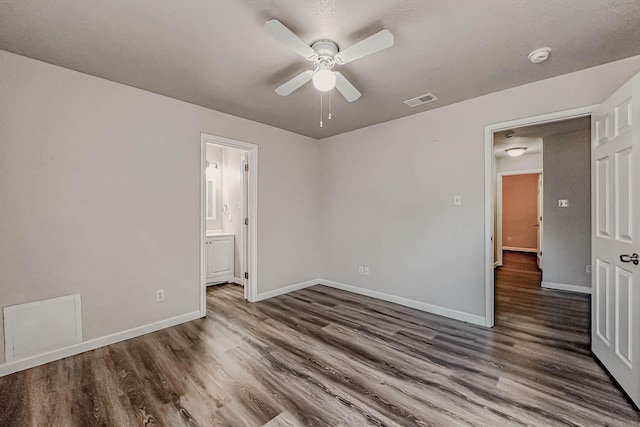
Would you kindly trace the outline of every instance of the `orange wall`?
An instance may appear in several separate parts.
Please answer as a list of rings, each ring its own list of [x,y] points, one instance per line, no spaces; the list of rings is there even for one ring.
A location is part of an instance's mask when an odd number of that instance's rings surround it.
[[[537,249],[537,228],[532,225],[537,223],[538,183],[539,174],[527,174],[521,175],[503,176],[503,180],[502,191],[503,191],[502,208],[503,213],[502,218],[502,241],[503,246],[512,247]]]

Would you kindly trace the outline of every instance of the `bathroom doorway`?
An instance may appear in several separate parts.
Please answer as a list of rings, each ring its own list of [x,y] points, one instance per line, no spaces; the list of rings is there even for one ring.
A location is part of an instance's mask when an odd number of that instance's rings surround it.
[[[201,312],[206,315],[207,287],[223,285],[244,287],[242,291],[233,294],[243,294],[245,300],[254,301],[256,296],[257,272],[256,254],[257,250],[257,161],[258,147],[253,144],[202,134],[201,161],[201,252],[200,256],[201,270]]]

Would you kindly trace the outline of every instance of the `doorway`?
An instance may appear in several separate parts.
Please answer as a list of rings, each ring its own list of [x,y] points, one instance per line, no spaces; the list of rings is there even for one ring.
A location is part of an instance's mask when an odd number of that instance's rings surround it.
[[[501,240],[499,245],[495,239],[503,237],[498,235],[497,219],[498,211],[497,207],[498,201],[497,193],[498,177],[498,159],[496,155],[497,149],[509,157],[520,159],[515,166],[501,168],[504,176],[516,172],[540,173],[544,180],[541,179],[541,199],[539,205],[542,211],[546,205],[545,200],[549,194],[546,187],[547,175],[543,165],[543,144],[540,136],[532,134],[534,128],[541,125],[561,127],[563,122],[568,122],[572,119],[581,119],[586,131],[590,131],[590,116],[595,106],[581,108],[486,126],[485,131],[485,189],[487,195],[485,207],[485,232],[487,245],[486,250],[485,278],[486,290],[486,326],[493,327],[495,323],[495,267],[503,262],[502,255]],[[537,250],[541,257],[539,261],[542,268],[545,269],[545,238],[548,227],[541,227],[540,242]],[[528,158],[524,156],[508,156],[507,150],[513,148],[525,148],[521,153],[538,151],[538,161],[534,161],[534,156]],[[512,136],[503,146],[494,145],[494,139],[499,133]],[[583,237],[589,242],[590,236],[590,225]],[[589,275],[589,285],[579,290],[590,293],[590,272]],[[538,149],[531,146],[533,139],[537,139]],[[584,270],[587,275],[587,265],[591,263],[589,254],[589,261],[585,263]],[[590,180],[585,190],[590,195]],[[554,287],[557,283],[548,281],[549,287]],[[541,223],[545,224],[543,213]],[[519,135],[520,140],[512,138]],[[544,287],[544,275],[541,281]],[[585,210],[590,213],[590,206]],[[532,222],[532,229],[536,222]],[[511,248],[522,249],[515,246]]]
[[[201,314],[205,317],[207,308],[206,299],[208,286],[231,284],[244,287],[241,293],[247,301],[255,301],[257,293],[257,165],[258,149],[257,145],[206,134],[201,134],[201,193],[200,252]]]
[[[523,286],[533,284],[537,276],[537,287],[580,293],[590,293],[591,281],[590,267],[591,263],[591,180],[590,173],[591,121],[589,116],[520,127],[494,133],[494,146],[496,182],[496,251],[498,268],[496,275],[506,269],[518,274]],[[509,265],[503,265],[503,256],[509,259]]]
[[[497,268],[503,266],[503,257],[505,251],[533,254],[537,266],[542,270],[542,247],[543,225],[542,221],[543,191],[543,168],[511,171],[499,171],[506,167],[503,162],[497,161],[496,197],[496,237],[495,264]],[[542,153],[529,162],[542,165]]]

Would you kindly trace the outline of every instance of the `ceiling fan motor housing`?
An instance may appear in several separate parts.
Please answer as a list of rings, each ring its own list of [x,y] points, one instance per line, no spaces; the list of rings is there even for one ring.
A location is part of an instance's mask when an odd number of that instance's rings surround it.
[[[312,59],[312,61],[316,67],[320,67],[322,65],[324,69],[328,64],[328,68],[332,68],[335,64],[334,56],[338,53],[338,49],[337,45],[333,42],[329,40],[320,40],[312,44],[312,48],[316,53],[316,57]]]

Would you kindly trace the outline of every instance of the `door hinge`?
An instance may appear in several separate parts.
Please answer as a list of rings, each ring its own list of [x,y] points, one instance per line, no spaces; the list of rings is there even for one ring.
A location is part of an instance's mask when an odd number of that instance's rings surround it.
[[[245,218],[244,223],[246,225],[250,224],[249,223],[249,219],[247,218]]]
[[[249,163],[245,164],[244,169],[245,171],[249,171],[249,164],[247,164]]]
[[[244,274],[244,278],[248,280],[249,279],[249,275],[248,272],[245,272]]]

